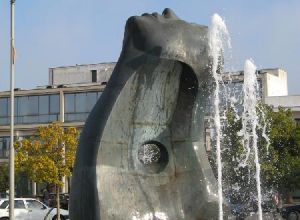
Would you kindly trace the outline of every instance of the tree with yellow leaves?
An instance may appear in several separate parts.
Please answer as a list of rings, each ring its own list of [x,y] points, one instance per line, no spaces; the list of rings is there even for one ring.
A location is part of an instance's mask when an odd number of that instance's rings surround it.
[[[60,213],[59,190],[63,185],[62,177],[69,177],[71,174],[71,170],[74,164],[77,145],[78,143],[78,133],[77,129],[73,127],[63,128],[60,123],[55,122],[43,127],[39,127],[34,135],[28,138],[15,142],[15,166],[17,172],[24,172],[28,177],[31,180],[38,183],[48,183],[56,186],[57,219],[60,220]]]

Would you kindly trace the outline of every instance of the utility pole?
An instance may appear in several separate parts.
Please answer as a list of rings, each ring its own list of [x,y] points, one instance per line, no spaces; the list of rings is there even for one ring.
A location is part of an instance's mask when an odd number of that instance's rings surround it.
[[[14,36],[14,14],[15,0],[11,0],[10,2],[11,8],[11,21],[10,32],[11,36],[10,43],[10,88],[11,92],[10,97],[10,141],[9,162],[9,213],[9,218],[10,220],[14,220],[14,199],[15,195],[14,194],[15,190],[14,165],[14,81],[15,61],[15,57]]]

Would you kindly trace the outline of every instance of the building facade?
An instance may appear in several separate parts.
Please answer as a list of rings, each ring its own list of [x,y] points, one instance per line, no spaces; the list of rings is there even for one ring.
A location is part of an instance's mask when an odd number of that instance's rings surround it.
[[[104,84],[108,81],[116,63],[111,62],[113,63],[108,63],[90,64],[84,65],[66,66],[51,68],[49,68],[49,75],[48,73],[49,81],[49,85],[56,85],[73,84],[96,83]]]
[[[273,106],[274,109],[277,110],[279,106],[286,108],[291,109],[292,112],[295,120],[300,123],[300,95],[292,95],[290,96],[278,96],[266,97],[265,102],[267,104]]]
[[[68,66],[63,67],[49,68],[49,82],[47,86],[40,86],[34,89],[27,90],[15,89],[15,139],[20,139],[33,134],[39,126],[42,126],[55,121],[62,122],[64,127],[73,126],[81,130],[89,113],[101,95],[116,63],[100,63],[95,64]],[[273,105],[276,108],[279,104],[292,109],[298,121],[300,118],[300,96],[288,96],[287,78],[287,74],[283,69],[262,69],[258,71],[259,92],[259,96],[264,103]],[[0,163],[8,163],[8,156],[10,141],[10,91],[4,91],[0,93]],[[243,71],[230,74],[230,79],[225,77],[224,81],[230,81],[231,91],[237,97],[239,97],[243,87]],[[36,193],[37,189],[34,183],[28,183],[24,190],[27,194]],[[206,139],[206,144],[207,152],[211,150],[210,130],[209,127],[203,137]],[[209,103],[207,107],[208,117],[211,111]],[[67,186],[64,191],[69,191]]]
[[[73,71],[79,66],[69,67],[50,68],[49,73],[50,78],[49,85],[45,86],[40,86],[34,89],[27,90],[15,89],[15,109],[14,113],[15,131],[15,140],[21,139],[27,136],[33,135],[39,126],[43,126],[56,121],[61,122],[66,127],[76,127],[80,131],[83,127],[86,119],[89,113],[101,95],[105,87],[108,77],[107,68],[107,64],[94,64],[92,65],[80,66],[80,74]],[[4,163],[8,163],[10,140],[10,91],[4,91],[0,93],[0,165]],[[36,188],[36,184],[28,182],[27,186],[23,185],[18,194],[35,194],[40,190]],[[78,79],[78,75],[82,74],[87,76],[89,72],[91,76],[97,73],[97,81],[92,83],[92,76],[90,79],[84,78],[82,84]],[[68,182],[66,182],[63,192],[68,192]],[[109,69],[111,75],[112,68]],[[58,79],[62,81],[59,83]]]

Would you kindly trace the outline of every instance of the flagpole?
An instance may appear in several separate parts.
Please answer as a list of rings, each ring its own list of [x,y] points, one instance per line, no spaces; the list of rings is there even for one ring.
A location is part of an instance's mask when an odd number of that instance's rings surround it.
[[[14,196],[15,188],[14,167],[14,80],[15,62],[15,58],[14,37],[14,14],[15,0],[11,0],[11,23],[10,32],[11,36],[10,45],[10,88],[11,92],[10,97],[10,141],[9,162],[9,213],[9,218],[10,220],[14,220],[14,200],[15,194]]]

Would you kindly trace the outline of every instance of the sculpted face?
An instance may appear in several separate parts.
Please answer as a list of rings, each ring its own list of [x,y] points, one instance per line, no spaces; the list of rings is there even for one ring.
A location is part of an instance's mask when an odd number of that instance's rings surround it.
[[[170,9],[165,9],[161,15],[157,13],[153,13],[151,14],[145,13],[141,16],[134,16],[128,19],[126,26],[125,33],[126,37],[130,38],[131,42],[136,49],[143,51],[150,51],[156,47],[165,48],[172,44],[176,40],[178,39],[178,31],[171,27],[180,23],[181,27],[184,22],[179,19]]]
[[[189,23],[180,19],[169,9],[165,9],[161,16],[157,13],[130,17],[126,24],[125,33],[121,55],[109,81],[103,93],[87,119],[85,126],[81,134],[72,180],[70,207],[70,219],[75,220],[90,219],[101,220],[124,219],[175,220],[187,219],[196,220],[217,219],[217,197],[216,182],[207,158],[205,147],[204,132],[205,105],[209,96],[207,27]]]
[[[196,68],[196,71],[199,70],[199,66],[208,63],[207,44],[207,27],[183,21],[170,9],[165,9],[162,14],[154,13],[150,14],[146,13],[141,16],[134,16],[129,18],[126,24],[124,41],[123,50],[130,50],[132,49],[147,53],[163,58],[178,60]]]

